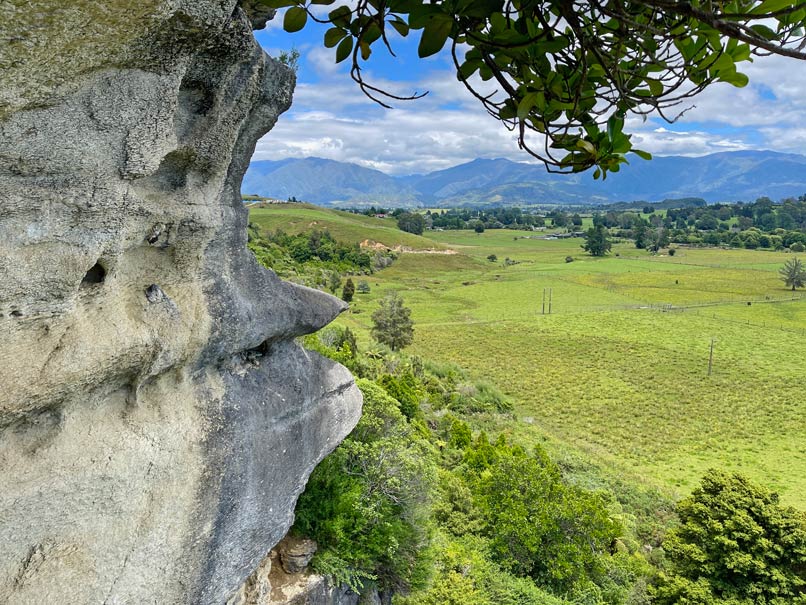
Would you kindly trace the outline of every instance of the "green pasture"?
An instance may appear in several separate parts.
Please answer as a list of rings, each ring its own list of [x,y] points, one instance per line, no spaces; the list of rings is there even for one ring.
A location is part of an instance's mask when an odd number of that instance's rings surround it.
[[[400,290],[412,310],[417,329],[413,351],[426,357],[455,362],[500,385],[516,401],[521,434],[536,426],[554,440],[628,474],[644,478],[685,495],[709,467],[741,471],[779,491],[788,503],[806,505],[806,400],[803,382],[802,346],[806,335],[806,300],[794,300],[776,274],[787,254],[745,250],[681,249],[673,256],[652,256],[627,244],[614,246],[614,255],[597,260],[582,253],[579,239],[555,240],[514,239],[512,231],[489,231],[480,235],[470,232],[444,232],[428,235],[460,255],[403,255],[393,267],[374,276],[374,291],[353,303],[359,313],[344,319],[365,333],[376,298],[391,290]],[[551,289],[552,315],[543,314],[543,291]],[[710,339],[715,338],[713,373],[707,376]],[[507,256],[519,263],[505,268],[502,261]],[[496,264],[485,260],[489,254],[497,254]]]
[[[394,219],[382,219],[340,211],[330,210],[307,204],[273,204],[266,207],[250,209],[250,221],[267,230],[282,229],[288,233],[298,233],[316,229],[329,231],[337,241],[360,242],[368,239],[392,247],[401,246],[416,249],[423,249],[439,245],[422,237],[400,231]]]
[[[803,344],[806,340],[806,298],[793,300],[776,273],[791,254],[764,251],[679,248],[674,256],[648,254],[626,242],[614,245],[611,256],[598,259],[587,256],[580,247],[582,240],[515,239],[528,233],[490,229],[483,233],[448,231],[427,233],[428,243],[456,254],[403,254],[391,267],[367,277],[372,292],[358,295],[340,321],[354,328],[365,345],[369,342],[370,316],[380,297],[392,290],[401,292],[415,322],[415,341],[410,351],[435,360],[456,363],[501,387],[516,403],[516,417],[506,429],[518,440],[545,440],[557,454],[577,452],[625,476],[653,483],[684,496],[709,467],[740,471],[778,491],[786,502],[806,508],[806,392],[804,382]],[[708,375],[709,347],[714,338],[713,371]],[[551,315],[542,302],[551,291]],[[517,263],[505,267],[506,257]]]
[[[788,501],[803,504],[806,499],[806,431],[801,361],[802,335],[780,331],[775,333],[736,322],[715,321],[706,316],[677,312],[644,311],[613,311],[541,316],[532,320],[452,324],[419,325],[414,350],[422,355],[462,364],[501,386],[516,401],[519,420],[534,423],[550,434],[607,463],[687,492],[709,466],[741,471],[780,491]],[[713,373],[707,376],[710,339],[716,337]]]

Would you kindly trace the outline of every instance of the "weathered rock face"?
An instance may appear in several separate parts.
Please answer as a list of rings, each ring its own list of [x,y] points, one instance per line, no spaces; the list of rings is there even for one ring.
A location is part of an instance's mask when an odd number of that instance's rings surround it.
[[[297,346],[292,338],[323,326],[344,309],[334,297],[283,282],[258,266],[245,247],[246,214],[240,201],[239,184],[257,140],[290,104],[294,73],[259,50],[250,30],[270,15],[229,0],[71,1],[13,0],[0,4],[0,487],[0,603],[222,603],[237,589],[292,523],[294,503],[312,469],[351,429],[360,414],[360,395],[346,370]]]
[[[310,545],[301,544],[292,538],[290,544],[288,536],[271,552],[242,587],[240,591],[227,605],[363,605],[372,605],[373,601],[360,597],[345,586],[332,586],[325,577],[314,573],[303,566],[301,569],[292,564],[292,571],[287,570],[284,555],[289,549],[296,552],[308,550]]]

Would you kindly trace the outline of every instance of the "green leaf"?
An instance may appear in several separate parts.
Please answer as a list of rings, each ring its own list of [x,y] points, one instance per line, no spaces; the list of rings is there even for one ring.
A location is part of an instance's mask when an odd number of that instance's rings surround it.
[[[745,61],[749,59],[751,55],[750,48],[748,44],[739,44],[736,48],[732,53],[732,55],[734,62],[740,62]]]
[[[458,72],[461,78],[466,79],[468,78],[480,68],[481,62],[472,60],[467,60],[460,66]]]
[[[592,156],[596,156],[596,149],[594,145],[588,141],[581,139],[577,142],[577,146],[587,152]]]
[[[530,112],[535,105],[537,100],[538,92],[532,92],[524,95],[520,102],[518,103],[517,114],[518,119],[524,119]]]
[[[351,10],[347,6],[341,5],[328,14],[328,19],[335,25],[345,28],[350,26],[352,14]]]
[[[411,9],[408,19],[408,23],[411,29],[422,29],[427,26],[432,19],[437,15],[447,16],[442,11],[439,6],[428,4],[419,4]]]
[[[652,155],[650,153],[637,149],[630,150],[641,158],[645,160],[650,160],[652,159]]]
[[[749,26],[751,30],[762,38],[769,41],[777,38],[776,32],[767,26],[762,24],[757,24]]]
[[[283,26],[285,31],[291,33],[299,31],[304,28],[305,24],[306,24],[308,15],[305,9],[296,6],[288,9],[285,14]]]
[[[711,70],[715,72],[720,72],[724,71],[731,72],[735,72],[735,66],[733,58],[727,54],[721,54],[716,60],[709,68]]]
[[[664,88],[662,82],[656,79],[652,78],[644,78],[647,84],[652,95],[658,97],[662,95]]]
[[[608,138],[611,142],[615,141],[617,137],[621,134],[624,122],[624,118],[615,114],[608,119],[607,126],[607,134]]]
[[[370,45],[378,39],[380,38],[382,31],[374,21],[365,29],[362,35],[361,42]]]
[[[743,87],[747,85],[749,81],[749,77],[744,74],[739,72],[734,73],[727,76],[721,76],[720,80],[728,83],[736,87]]]
[[[331,5],[336,1],[334,0],[310,0],[310,3],[314,5]]]
[[[352,51],[353,47],[353,38],[349,36],[343,39],[339,44],[336,51],[336,62],[338,63],[343,61],[349,56]]]
[[[409,32],[409,27],[407,23],[401,19],[398,18],[389,22],[390,24],[401,36],[406,37]]]
[[[324,36],[324,44],[326,48],[330,48],[334,47],[347,35],[347,31],[339,27],[334,27],[327,30]]]
[[[622,133],[615,137],[612,143],[612,151],[617,154],[622,154],[627,152],[631,150],[631,145],[629,136]]]
[[[440,51],[443,47],[450,33],[453,26],[453,20],[446,15],[434,15],[428,22],[423,31],[418,47],[418,55],[422,58],[430,56]]]

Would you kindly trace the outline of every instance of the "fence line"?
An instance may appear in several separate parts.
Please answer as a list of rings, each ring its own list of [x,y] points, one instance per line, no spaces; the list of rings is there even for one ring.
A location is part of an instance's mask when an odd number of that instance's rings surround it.
[[[617,305],[593,305],[563,304],[561,299],[555,302],[551,315],[568,315],[584,313],[601,313],[619,311],[642,311],[692,313],[706,318],[710,314],[704,310],[710,307],[751,304],[776,304],[806,301],[806,294],[798,294],[790,296],[775,298],[743,298],[677,305],[670,303],[641,303]],[[487,319],[473,319],[468,315],[458,321],[464,324],[495,324],[503,322],[521,322],[543,317],[539,303],[533,308],[526,309],[521,314],[508,316],[503,315]],[[754,322],[726,317],[711,313],[709,318],[728,323],[751,326],[767,329],[774,329],[795,334],[806,335],[806,328],[796,328],[770,322]],[[453,321],[424,322],[419,325],[449,325],[457,323],[457,319]]]

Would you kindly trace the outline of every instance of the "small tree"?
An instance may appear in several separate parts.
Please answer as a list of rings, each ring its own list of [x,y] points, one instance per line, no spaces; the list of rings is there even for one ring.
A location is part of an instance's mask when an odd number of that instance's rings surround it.
[[[370,291],[370,287],[367,281],[362,280],[358,282],[357,288],[357,292],[364,294],[369,293]]]
[[[647,247],[649,235],[649,229],[645,221],[640,218],[636,223],[633,230],[633,233],[636,249],[644,249]]]
[[[394,351],[402,349],[413,341],[413,323],[410,318],[411,310],[403,305],[403,301],[397,293],[391,293],[380,301],[380,306],[372,315],[373,326],[371,332],[372,336],[379,342],[388,346]]]
[[[487,260],[491,262],[496,262],[497,260],[497,255],[493,254],[491,254],[487,256]]]
[[[659,605],[677,605],[681,603],[787,605],[806,602],[806,517],[803,513],[781,505],[776,494],[751,483],[744,477],[710,470],[690,497],[681,501],[676,508],[682,524],[668,533],[663,545],[669,564],[669,571],[659,576],[653,602]]]
[[[426,224],[424,217],[417,213],[404,212],[398,216],[397,222],[399,229],[406,232],[418,235],[422,234],[425,228]]]
[[[342,290],[342,299],[346,302],[351,302],[353,298],[355,291],[355,287],[353,282],[351,278],[348,278],[345,283]]]
[[[340,274],[336,271],[330,271],[327,280],[328,288],[334,296],[341,284],[341,278]]]
[[[601,257],[606,255],[611,250],[611,243],[609,239],[607,230],[602,223],[588,229],[585,237],[586,241],[581,247],[593,256]]]
[[[647,240],[647,249],[656,253],[662,248],[669,245],[670,241],[668,231],[661,227],[655,229],[650,231]]]
[[[778,271],[781,275],[781,279],[785,282],[786,286],[791,287],[792,291],[798,288],[806,286],[806,270],[800,260],[796,257],[786,261],[785,266]]]

